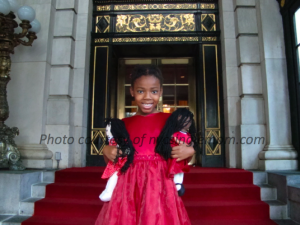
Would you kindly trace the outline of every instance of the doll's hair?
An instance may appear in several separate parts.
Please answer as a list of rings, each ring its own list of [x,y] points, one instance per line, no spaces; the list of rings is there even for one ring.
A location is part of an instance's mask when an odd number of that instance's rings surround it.
[[[111,132],[113,136],[113,138],[118,145],[118,149],[122,150],[122,154],[120,154],[118,150],[117,152],[117,156],[115,160],[118,160],[119,157],[123,157],[127,156],[127,160],[123,167],[122,167],[120,172],[125,173],[130,166],[130,165],[133,161],[135,152],[135,150],[129,136],[129,134],[126,129],[124,122],[122,120],[115,118],[107,118],[106,121],[106,127],[109,123],[111,126]]]
[[[192,112],[185,108],[179,108],[173,112],[169,117],[158,138],[156,147],[155,152],[161,155],[166,160],[170,158],[172,149],[170,143],[173,134],[177,132],[182,130],[190,121],[191,125],[188,132],[191,136],[191,140],[194,144],[194,148],[197,152],[198,145],[196,135],[196,129],[195,125],[194,116]]]
[[[162,86],[163,82],[163,77],[161,72],[159,68],[153,65],[139,65],[135,66],[130,76],[131,83],[131,87],[135,86],[134,85],[135,80],[139,78],[144,75],[147,76],[155,76],[160,82],[160,86]]]

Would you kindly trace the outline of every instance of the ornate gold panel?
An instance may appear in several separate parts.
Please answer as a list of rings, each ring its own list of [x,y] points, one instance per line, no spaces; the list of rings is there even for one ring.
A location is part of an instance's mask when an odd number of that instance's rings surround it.
[[[201,4],[200,7],[202,9],[215,9],[216,8],[215,4]]]
[[[122,42],[182,42],[180,41],[185,42],[191,41],[189,42],[195,42],[199,40],[199,38],[197,37],[142,37],[138,38],[113,38],[112,42],[117,42],[115,43]]]
[[[214,129],[208,130],[209,129],[205,130],[205,147],[206,155],[221,155],[220,135],[220,130],[218,129]]]
[[[102,151],[105,146],[105,142],[106,138],[105,128],[95,128],[97,129],[92,129],[91,134],[91,155],[103,155]],[[97,144],[98,143],[100,144]]]
[[[109,38],[97,38],[96,40],[95,38],[95,43],[108,43],[109,42]]]
[[[95,33],[105,33],[109,32],[110,24],[110,17],[109,15],[105,15],[103,16],[97,16],[96,19]]]
[[[134,10],[157,10],[159,9],[164,10],[183,9],[197,9],[197,4],[136,4],[134,5],[116,5],[114,6],[114,10],[121,10],[125,11]]]
[[[202,14],[201,17],[201,30],[204,31],[216,31],[216,21],[215,14]]]
[[[169,15],[161,14],[150,14],[146,15],[136,14],[134,15],[117,15],[116,31],[120,33],[131,32],[167,32],[190,31],[195,31],[195,21],[194,14],[167,14]]]
[[[202,37],[202,41],[217,41],[217,37]]]
[[[97,6],[97,11],[110,11],[111,7],[110,5],[100,5],[102,6]]]

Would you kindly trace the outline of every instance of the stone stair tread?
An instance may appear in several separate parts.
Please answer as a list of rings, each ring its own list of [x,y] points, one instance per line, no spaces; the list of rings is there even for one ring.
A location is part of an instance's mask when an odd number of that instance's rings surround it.
[[[277,188],[273,186],[268,184],[256,184],[256,186],[259,186],[261,188]]]
[[[25,202],[32,203],[42,199],[43,199],[45,198],[34,197],[30,197],[28,198],[23,200],[20,202]]]
[[[0,222],[1,222],[10,218],[14,216],[15,215],[8,215],[0,214]]]
[[[16,215],[4,221],[2,221],[2,224],[4,225],[8,223],[10,224],[17,223],[15,224],[20,224],[24,221],[31,217],[32,216],[26,216]]]
[[[273,221],[279,225],[300,225],[300,223],[298,223],[290,219],[286,219],[282,220],[275,220]]]
[[[265,202],[271,206],[286,206],[287,204],[282,202],[278,200],[266,200],[263,202]]]
[[[38,183],[31,185],[34,186],[45,186],[54,182],[41,182],[43,183]]]

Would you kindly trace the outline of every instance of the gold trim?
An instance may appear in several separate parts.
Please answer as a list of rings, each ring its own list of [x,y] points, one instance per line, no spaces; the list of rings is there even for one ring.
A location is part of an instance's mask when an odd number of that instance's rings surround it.
[[[281,0],[280,5],[282,7],[284,7],[285,3],[285,0]]]
[[[214,148],[216,149],[211,149],[207,141],[207,140],[213,136],[215,136],[216,139],[220,138],[220,108],[219,89],[219,80],[218,61],[218,56],[217,45],[211,44],[205,44],[202,46],[203,58],[203,70],[204,90],[204,105],[205,113],[204,111],[205,135],[205,142],[206,140],[205,147],[205,154],[208,155],[221,155],[221,146],[218,142],[218,145]],[[208,128],[207,125],[207,121],[206,104],[207,106],[206,97],[206,90],[207,90],[206,86],[205,57],[205,47],[208,46],[214,46],[215,48],[216,59],[216,63],[217,89],[217,95],[218,115],[218,127],[216,128]]]
[[[110,17],[109,15],[105,15],[103,16],[97,16],[96,19],[96,23],[97,25],[99,21],[104,17],[104,18],[108,24],[108,25],[103,32],[101,32],[97,26],[96,24],[95,29],[95,33],[106,33],[109,32],[110,26]]]
[[[127,43],[128,42],[195,42],[199,41],[199,38],[197,37],[141,37],[137,38],[114,38],[113,37],[112,42],[118,43],[125,42]]]
[[[116,5],[114,6],[114,10],[121,10],[125,11],[138,10],[163,10],[182,9],[197,9],[197,4],[136,4],[134,5]]]
[[[195,18],[194,14],[147,14],[143,15],[139,14],[134,14],[130,15],[117,15],[116,32],[120,33],[131,32],[179,32],[195,31]]]
[[[96,62],[96,58],[97,48],[107,48],[107,55],[106,72],[106,82],[105,99],[105,112],[104,114],[106,119],[107,115],[107,95],[108,77],[108,70],[109,52],[109,46],[95,46],[94,51],[94,62],[93,79],[93,85],[92,102],[92,111],[91,128],[91,140],[93,140],[93,131],[95,130],[99,130],[104,129],[106,128],[94,128],[94,104],[95,86],[95,78]],[[95,155],[93,153],[93,146],[91,142],[91,155]]]
[[[202,41],[217,41],[217,37],[202,37]]]
[[[103,149],[106,145],[105,146],[106,135],[105,128],[97,128],[92,130],[91,131],[91,155],[103,155]],[[95,146],[94,141],[95,141],[97,137],[101,138],[103,142],[99,149]]]
[[[215,9],[216,8],[215,4],[201,4],[200,7],[200,9]]]
[[[202,14],[201,17],[201,31],[212,31],[216,31],[216,21],[215,14]],[[214,24],[211,28],[210,30],[208,29],[207,28],[203,23],[203,21],[208,17],[209,17],[213,20]]]
[[[216,130],[210,129],[205,131],[205,154],[208,155],[221,155],[221,146],[219,138],[220,138],[220,130]],[[213,150],[209,144],[209,142],[213,136],[214,136],[217,142],[218,142],[214,149]]]
[[[97,43],[108,43],[109,42],[109,38],[97,38],[97,40],[96,38],[94,42]]]
[[[110,5],[99,5],[101,6],[97,6],[97,11],[110,11],[111,7]]]

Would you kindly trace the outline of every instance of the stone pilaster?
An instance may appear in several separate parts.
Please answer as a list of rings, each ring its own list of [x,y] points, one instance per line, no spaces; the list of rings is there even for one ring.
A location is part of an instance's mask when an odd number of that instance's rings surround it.
[[[256,0],[257,7],[258,31],[259,35],[258,35],[260,46],[260,54],[262,70],[262,82],[263,94],[265,101],[266,123],[266,129],[267,133],[266,138],[266,144],[263,150],[259,154],[259,169],[264,170],[297,170],[297,153],[291,143],[291,131],[290,110],[288,90],[286,62],[282,20],[278,2],[274,0],[264,1],[266,0]]]

